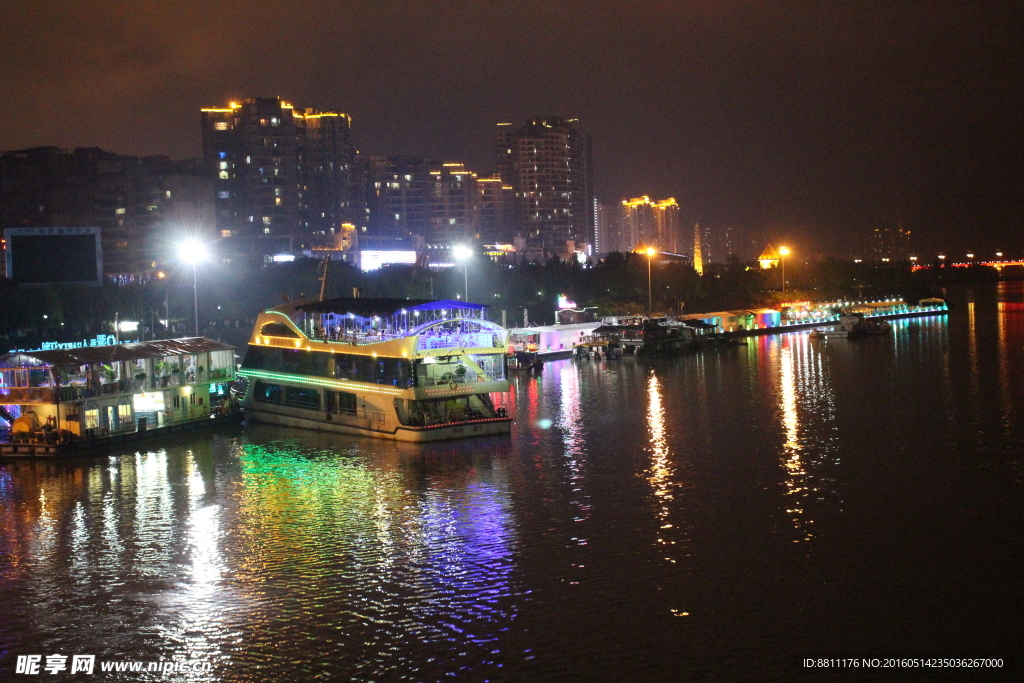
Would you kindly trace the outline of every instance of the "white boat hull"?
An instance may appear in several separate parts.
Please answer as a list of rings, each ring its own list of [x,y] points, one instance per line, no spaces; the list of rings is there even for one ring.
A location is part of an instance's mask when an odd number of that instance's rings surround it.
[[[382,429],[371,426],[370,421],[357,418],[346,420],[342,418],[329,420],[270,412],[246,407],[245,414],[247,419],[262,423],[377,438],[410,442],[429,442],[490,435],[510,434],[512,418],[495,418],[437,425],[428,427],[397,426],[385,425]]]

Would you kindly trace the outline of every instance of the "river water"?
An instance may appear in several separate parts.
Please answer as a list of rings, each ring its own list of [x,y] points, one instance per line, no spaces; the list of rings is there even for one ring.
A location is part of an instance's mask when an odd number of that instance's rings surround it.
[[[517,420],[511,437],[417,446],[257,425],[153,445],[154,450],[54,463],[0,463],[0,681],[15,678],[16,655],[95,654],[98,680],[610,680],[748,680],[801,678],[803,657],[1013,657],[1024,644],[1024,282],[959,291],[949,317],[898,320],[890,337],[815,342],[804,331],[749,339],[747,346],[670,358],[548,363],[541,378],[517,378],[509,401]],[[208,663],[208,668],[161,677],[155,673],[99,674],[99,661],[172,659]],[[848,681],[879,675],[847,670]]]

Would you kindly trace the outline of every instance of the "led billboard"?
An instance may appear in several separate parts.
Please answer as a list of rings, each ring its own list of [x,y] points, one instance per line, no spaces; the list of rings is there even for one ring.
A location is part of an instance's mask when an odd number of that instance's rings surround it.
[[[6,242],[5,260],[7,277],[20,285],[72,284],[100,285],[102,281],[102,257],[99,227],[48,227],[44,228],[7,228],[3,231]]]
[[[380,251],[360,250],[360,267],[362,271],[367,271],[379,269],[382,265],[389,264],[415,264],[417,259],[417,252],[412,250]]]

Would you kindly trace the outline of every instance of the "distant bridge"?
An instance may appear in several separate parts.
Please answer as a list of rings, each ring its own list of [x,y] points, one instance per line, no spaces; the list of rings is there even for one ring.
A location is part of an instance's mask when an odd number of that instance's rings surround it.
[[[939,265],[948,265],[952,267],[961,267],[984,266],[993,267],[1000,271],[1005,267],[1024,267],[1024,260],[1004,261],[980,261],[962,262]],[[912,265],[912,271],[930,268],[935,264],[927,264],[925,265]]]

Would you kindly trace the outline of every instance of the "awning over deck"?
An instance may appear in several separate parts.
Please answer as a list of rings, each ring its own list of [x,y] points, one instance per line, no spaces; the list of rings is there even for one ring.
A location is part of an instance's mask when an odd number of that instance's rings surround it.
[[[233,346],[202,337],[195,337],[130,343],[115,345],[7,353],[0,357],[0,367],[8,368],[45,365],[51,366],[99,364],[110,364],[114,362],[200,353],[201,352],[234,350]]]
[[[453,300],[436,300],[381,298],[338,298],[329,300],[304,303],[296,306],[294,310],[311,313],[347,315],[352,314],[363,318],[380,317],[389,317],[403,311],[465,310],[480,311],[487,307],[483,305]]]

